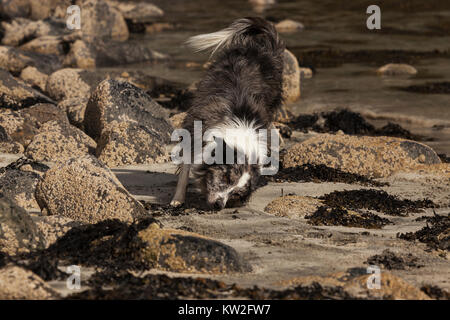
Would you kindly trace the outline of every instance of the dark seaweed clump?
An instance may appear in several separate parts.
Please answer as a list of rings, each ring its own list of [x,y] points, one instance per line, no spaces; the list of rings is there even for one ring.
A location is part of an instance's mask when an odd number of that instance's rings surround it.
[[[332,168],[322,164],[304,164],[299,166],[286,168],[281,167],[277,174],[271,176],[267,176],[266,179],[273,182],[338,182],[351,184],[356,183],[363,185],[378,186],[384,186],[388,183],[382,183],[357,174],[347,172]]]
[[[422,208],[431,208],[436,206],[431,200],[427,199],[414,201],[406,199],[402,200],[394,196],[390,195],[386,191],[371,189],[362,189],[360,190],[355,190],[335,191],[318,198],[324,201],[324,203],[332,207],[343,207],[354,210],[361,209],[367,209],[385,213],[385,214],[397,216],[407,216],[408,212],[420,212]]]
[[[105,268],[115,270],[123,270],[127,269],[142,270],[149,267],[140,262],[138,252],[145,244],[141,242],[136,235],[140,230],[144,229],[152,223],[157,223],[155,219],[149,218],[135,223],[130,226],[116,219],[112,220],[106,220],[98,223],[74,227],[70,230],[47,249],[23,255],[19,257],[15,263],[34,272],[45,280],[62,279],[66,277],[65,273],[61,272],[58,268],[59,265],[67,265],[72,264]]]
[[[193,95],[192,91],[188,90],[181,90],[171,85],[166,84],[157,86],[147,93],[152,97],[156,99],[163,107],[170,109],[176,109],[180,111],[185,111],[189,109],[192,103]]]
[[[367,122],[361,114],[344,109],[344,110],[328,112],[323,112],[319,114],[307,115],[299,115],[296,119],[292,120],[290,124],[293,129],[305,132],[309,130],[324,133],[334,133],[340,130],[347,134],[352,135],[383,136],[397,137],[412,140],[430,140],[419,135],[415,135],[397,124],[389,122],[388,124],[380,128],[376,128],[371,124]],[[318,120],[323,119],[323,121]]]
[[[438,300],[450,300],[450,292],[447,291],[434,285],[425,285],[421,287],[421,291],[428,295],[430,298]]]
[[[348,299],[353,298],[340,287],[324,287],[317,283],[314,283],[308,286],[299,286],[295,288],[283,290],[275,290],[262,288],[255,286],[252,288],[241,288],[235,284],[229,285],[220,281],[203,278],[177,277],[172,278],[165,275],[146,275],[143,277],[137,277],[127,272],[113,273],[109,272],[107,273],[96,273],[90,278],[89,283],[92,289],[71,295],[66,299],[84,299],[95,300],[102,299],[107,300],[118,299],[122,300],[149,299],[210,299],[243,298],[262,300],[263,299]],[[112,289],[104,289],[105,286],[112,286]]]
[[[403,270],[407,268],[418,268],[423,266],[418,263],[418,258],[411,254],[405,255],[399,255],[387,249],[380,254],[372,256],[367,259],[366,263],[370,265],[382,265],[386,269],[391,270],[395,269],[396,270]]]
[[[420,93],[425,94],[450,94],[450,82],[437,82],[433,83],[428,83],[421,85],[413,85],[403,88],[399,88],[404,91]]]
[[[368,212],[360,213],[357,215],[351,214],[346,210],[342,208],[337,207],[329,208],[325,206],[320,206],[313,214],[304,217],[308,219],[310,224],[316,225],[337,226],[358,227],[370,229],[380,229],[385,225],[391,223],[388,219],[379,217],[375,214]]]
[[[432,217],[424,217],[420,219],[426,221],[426,226],[419,230],[415,232],[410,232],[403,234],[399,234],[398,237],[405,240],[412,241],[419,241],[426,244],[433,249],[439,249],[449,251],[450,249],[450,214],[444,215],[436,215]]]
[[[450,157],[445,154],[438,154],[439,157],[442,163],[450,163]]]

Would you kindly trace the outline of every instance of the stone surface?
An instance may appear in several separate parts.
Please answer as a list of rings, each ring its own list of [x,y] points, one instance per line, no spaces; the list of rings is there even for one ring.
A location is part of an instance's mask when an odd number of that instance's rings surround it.
[[[4,31],[4,35],[1,41],[2,44],[8,46],[18,46],[32,39],[45,36],[52,35],[57,35],[63,33],[65,28],[64,23],[52,20],[41,21],[33,21],[28,19],[22,18],[18,18],[11,21],[5,21],[1,22],[1,26]]]
[[[88,101],[88,97],[76,97],[72,98],[68,98],[58,103],[58,108],[63,111],[65,111],[69,120],[70,124],[74,125],[82,130],[84,129],[84,117],[86,106]]]
[[[37,68],[33,67],[26,67],[21,71],[20,78],[31,87],[40,89],[41,91],[45,91],[48,77],[49,76],[39,71]]]
[[[69,67],[79,68],[86,69],[91,69],[96,67],[96,56],[91,47],[88,43],[82,40],[76,40],[71,46],[69,51],[64,60],[63,65]]]
[[[275,27],[278,32],[282,33],[286,33],[291,32],[300,31],[304,29],[304,25],[301,23],[300,22],[289,19],[285,19],[275,24]]]
[[[169,143],[172,130],[171,125],[165,120],[168,116],[167,112],[142,90],[126,82],[122,82],[113,80],[105,80],[99,84],[92,94],[86,108],[84,122],[85,132],[98,141],[104,128],[113,121],[122,122],[133,122],[144,127],[165,143]]]
[[[2,16],[6,18],[24,17],[29,16],[30,12],[30,7],[29,0],[3,0],[0,4],[0,17]]]
[[[37,132],[37,125],[36,119],[32,117],[28,114],[19,110],[4,109],[0,108],[0,124],[5,130],[10,138],[14,141],[19,143],[24,146],[24,147],[28,145],[33,137]]]
[[[29,66],[35,67],[43,73],[48,74],[60,68],[61,66],[61,62],[57,56],[24,51],[12,47],[6,46],[0,46],[0,68],[9,71],[14,74],[19,74],[25,68]]]
[[[293,196],[284,196],[276,199],[271,202],[265,207],[264,211],[275,215],[283,217],[296,218],[300,217],[302,218],[315,212],[319,206],[324,205],[320,200],[310,197],[291,195]]]
[[[21,158],[20,159],[0,169],[0,192],[9,198],[15,201],[19,206],[28,210],[36,209],[39,210],[39,207],[35,199],[35,189],[38,182],[42,177],[43,174],[49,169],[46,165],[29,160],[30,159]]]
[[[66,15],[66,11],[69,6],[73,4],[73,1],[69,0],[29,0],[31,12],[30,13],[30,19],[35,20],[42,20],[51,17],[64,18]]]
[[[101,0],[85,0],[80,3],[81,13],[81,20],[83,24],[81,31],[84,39],[90,42],[97,41],[100,39],[111,39],[121,41],[127,40],[129,35],[128,29],[125,21],[121,13],[110,5],[107,1]]]
[[[84,75],[84,71],[81,69],[64,68],[57,71],[51,74],[48,78],[46,86],[46,91],[49,95],[49,96],[57,101],[77,97],[86,97],[90,95],[91,86],[83,75]]]
[[[39,92],[28,86],[24,83],[17,80],[8,72],[0,69],[0,108],[4,108],[17,109],[25,108],[40,102],[44,102],[51,103],[52,100]]]
[[[71,158],[81,157],[94,152],[97,144],[88,136],[84,132],[68,123],[63,123],[56,121],[50,121],[43,124],[26,149],[25,155],[37,161],[51,161],[58,162],[65,161]]]
[[[47,171],[42,180],[38,184],[36,190],[36,199],[43,212],[52,215],[59,215],[70,218],[76,221],[80,221],[90,223],[95,223],[107,219],[117,219],[128,222],[132,222],[134,218],[144,216],[146,212],[142,205],[131,196],[117,179],[111,171],[107,168],[98,160],[92,156],[87,156],[69,160],[69,161],[59,164]]]
[[[47,36],[42,36],[32,40],[20,46],[21,50],[34,52],[49,55],[54,55],[61,56],[65,54],[65,43],[62,38],[63,37],[58,36],[46,35]]]
[[[14,154],[19,153],[23,153],[24,149],[22,145],[20,143],[13,141],[7,132],[5,128],[1,125],[0,126],[0,152],[3,153],[12,153]]]
[[[300,87],[300,71],[298,62],[296,57],[289,51],[285,50],[283,58],[284,59],[283,76],[283,96],[286,102],[293,102],[299,99],[301,94]]]
[[[44,245],[44,238],[27,212],[13,201],[0,193],[0,251],[10,255],[14,255],[32,250],[42,249]]]
[[[66,114],[59,108],[53,104],[39,103],[25,109],[22,109],[20,113],[23,115],[31,117],[34,119],[37,127],[40,128],[46,123],[51,121],[55,121],[59,123],[64,124],[69,123]]]
[[[141,250],[141,258],[149,265],[159,268],[177,272],[224,273],[250,271],[249,266],[244,263],[236,251],[232,248],[217,241],[202,236],[197,234],[180,230],[168,229],[162,229],[154,223],[138,233],[138,237],[146,244]]]
[[[391,76],[406,75],[413,75],[417,74],[417,70],[413,66],[405,64],[397,64],[391,63],[383,66],[376,70],[379,75]]]
[[[338,135],[324,134],[319,134],[307,140],[292,146],[283,157],[283,163],[285,167],[292,167],[306,163],[321,164],[344,171],[371,177],[386,177],[395,172],[410,168],[412,169],[424,164],[439,164],[440,160],[436,153],[429,147],[418,142],[398,138],[386,137],[353,136],[342,134]]]
[[[32,272],[18,266],[8,265],[0,270],[0,300],[42,300],[55,299],[59,295],[38,276]]]
[[[124,18],[134,23],[146,23],[154,21],[155,19],[164,15],[164,12],[158,7],[150,3],[140,2],[134,3],[126,2],[120,2],[110,1],[111,5],[115,8],[119,10]]]
[[[47,248],[56,242],[60,238],[64,236],[71,228],[79,226],[83,224],[82,222],[72,220],[72,219],[62,216],[37,216],[35,215],[31,217],[43,235],[45,242],[45,248]]]
[[[109,167],[119,166],[133,164],[147,164],[163,162],[169,160],[165,150],[165,142],[157,135],[143,126],[139,126],[137,123],[119,122],[114,121],[109,124],[104,129],[98,142],[96,152],[96,156]]]

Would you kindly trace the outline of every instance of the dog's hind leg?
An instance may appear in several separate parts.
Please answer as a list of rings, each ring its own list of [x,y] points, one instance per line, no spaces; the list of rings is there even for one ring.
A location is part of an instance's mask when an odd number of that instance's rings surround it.
[[[175,192],[175,194],[170,204],[172,206],[177,207],[182,205],[185,201],[186,191],[189,179],[190,165],[184,164],[183,164],[181,168],[181,172],[179,174],[177,185]]]

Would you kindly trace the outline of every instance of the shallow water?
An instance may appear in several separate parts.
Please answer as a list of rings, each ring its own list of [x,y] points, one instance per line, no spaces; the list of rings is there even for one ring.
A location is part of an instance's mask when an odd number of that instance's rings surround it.
[[[450,81],[450,1],[427,0],[377,1],[381,9],[381,30],[371,31],[366,28],[366,8],[374,1],[358,0],[347,1],[337,0],[314,0],[282,1],[262,11],[244,0],[221,1],[217,0],[151,0],[166,12],[161,21],[174,23],[177,28],[154,34],[134,35],[135,41],[145,41],[149,47],[171,55],[174,61],[163,65],[139,65],[133,66],[155,75],[179,82],[187,86],[200,78],[204,70],[201,66],[207,59],[207,55],[193,53],[182,44],[190,36],[201,33],[212,32],[224,27],[237,17],[257,15],[276,21],[288,18],[302,22],[305,26],[304,31],[282,35],[288,47],[299,59],[300,65],[313,67],[315,71],[313,78],[302,80],[302,98],[291,106],[295,113],[307,113],[344,107],[361,112],[376,125],[381,125],[389,120],[397,122],[414,133],[433,137],[436,141],[428,142],[437,152],[450,154],[450,94],[426,94],[402,91],[398,88],[432,82]],[[377,68],[389,62],[403,62],[411,64],[418,69],[418,75],[410,77],[380,77],[374,73]],[[188,62],[200,63],[195,67],[187,67]]]

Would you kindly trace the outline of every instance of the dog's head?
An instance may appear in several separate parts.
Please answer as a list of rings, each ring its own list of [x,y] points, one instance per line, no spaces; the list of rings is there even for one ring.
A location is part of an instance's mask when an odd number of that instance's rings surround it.
[[[260,175],[260,169],[258,165],[240,164],[216,164],[212,165],[202,165],[194,170],[196,181],[206,197],[209,206],[215,209],[222,209],[226,206],[230,207],[239,206],[245,203],[253,191],[257,188]]]

